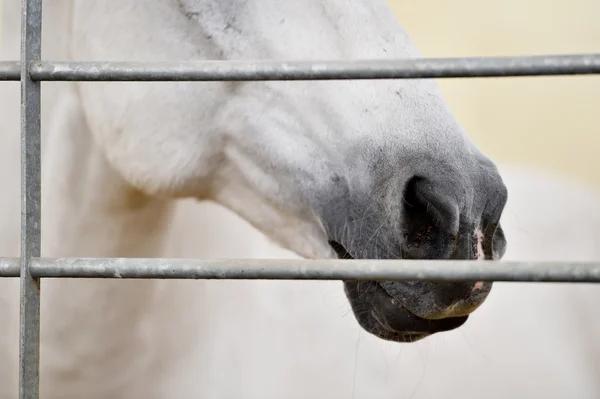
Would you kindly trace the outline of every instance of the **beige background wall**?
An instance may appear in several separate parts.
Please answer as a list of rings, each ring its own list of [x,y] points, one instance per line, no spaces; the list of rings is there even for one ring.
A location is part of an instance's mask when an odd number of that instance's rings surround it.
[[[520,162],[553,170],[593,184],[600,190],[600,75],[584,77],[538,77],[438,80],[444,95],[459,120],[476,141],[494,160]],[[388,0],[399,19],[426,57],[525,55],[529,54],[600,53],[600,0],[505,0],[501,1],[479,0]]]
[[[484,150],[497,161],[520,162],[567,174],[573,178],[591,183],[600,190],[600,126],[598,119],[600,112],[600,76],[581,77],[554,77],[438,80],[442,90],[458,119]],[[479,0],[388,0],[399,19],[425,56],[438,57],[449,56],[519,55],[553,53],[600,52],[600,0],[505,0],[501,1]]]

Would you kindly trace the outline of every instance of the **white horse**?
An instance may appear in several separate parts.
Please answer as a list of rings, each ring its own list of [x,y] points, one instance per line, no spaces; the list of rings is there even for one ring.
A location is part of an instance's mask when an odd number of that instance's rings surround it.
[[[507,191],[493,163],[471,142],[450,113],[432,80],[372,82],[146,83],[44,83],[43,116],[43,256],[163,256],[167,253],[177,198],[213,199],[230,209],[284,247],[306,258],[356,257],[373,258],[501,258],[506,243],[499,222]],[[375,58],[417,56],[416,50],[383,1],[305,0],[291,3],[271,0],[217,1],[168,0],[113,2],[85,0],[50,0],[45,2],[43,54],[44,59],[129,60],[314,58]],[[42,297],[42,394],[47,398],[89,397],[138,398],[194,396],[208,386],[213,367],[188,368],[189,343],[208,339],[220,300],[209,283],[182,281],[95,281],[45,280]],[[492,285],[472,282],[460,284],[344,282],[345,292],[358,323],[371,334],[392,341],[412,341],[459,327],[486,298]],[[3,234],[0,244],[3,256],[18,254],[18,85],[3,84],[2,130]],[[0,345],[0,397],[11,397],[15,390],[17,337],[16,281],[2,281],[0,323],[7,328]],[[5,0],[2,59],[16,59],[18,54],[16,0]],[[333,331],[323,324],[321,335]]]

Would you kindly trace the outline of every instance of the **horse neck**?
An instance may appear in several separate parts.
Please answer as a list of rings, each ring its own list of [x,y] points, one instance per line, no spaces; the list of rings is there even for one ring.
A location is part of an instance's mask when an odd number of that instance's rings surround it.
[[[250,59],[263,58],[291,58],[295,59],[334,58],[385,58],[388,51],[398,56],[409,56],[418,54],[417,50],[394,17],[386,2],[382,0],[303,0],[291,2],[283,2],[276,0],[233,0],[229,1],[209,0],[177,0],[188,18],[199,23],[205,31],[209,33],[212,41],[221,47],[222,55],[226,58]]]
[[[127,185],[108,163],[89,130],[78,92],[72,82],[45,85],[43,92],[42,123],[43,138],[42,255],[50,257],[162,257],[169,240],[172,205],[162,200],[149,199]],[[82,372],[94,374],[99,381],[110,381],[107,390],[114,389],[115,395],[136,396],[122,393],[120,389],[128,384],[127,379],[135,379],[161,372],[162,365],[182,355],[181,348],[169,329],[192,334],[200,327],[191,325],[179,310],[185,307],[193,313],[195,303],[203,302],[190,300],[193,288],[202,296],[202,286],[154,280],[51,279],[42,283],[42,363],[45,370],[41,385],[57,384]],[[63,396],[68,396],[86,388],[76,384],[64,384]],[[67,54],[67,48],[59,43],[48,47],[52,56]],[[49,16],[60,10],[66,2],[49,6]],[[164,352],[149,350],[157,341],[164,345]],[[53,36],[59,33],[59,25],[47,25]],[[18,146],[15,153],[13,170],[18,170]],[[19,122],[17,115],[14,119],[15,133]]]
[[[394,16],[385,0],[302,0],[291,2],[281,2],[277,0],[152,0],[162,7],[178,8],[192,21],[199,24],[213,43],[220,47],[222,57],[242,59],[271,58],[313,59],[318,58],[380,58],[414,56],[420,54]],[[67,55],[72,25],[72,13],[75,0],[52,0],[44,2],[44,38],[43,49],[45,58]],[[3,29],[19,34],[20,0],[3,0]],[[130,5],[123,5],[122,9],[130,8],[137,0],[133,0]],[[107,14],[94,16],[98,18],[111,17]],[[148,6],[144,0],[139,6]]]

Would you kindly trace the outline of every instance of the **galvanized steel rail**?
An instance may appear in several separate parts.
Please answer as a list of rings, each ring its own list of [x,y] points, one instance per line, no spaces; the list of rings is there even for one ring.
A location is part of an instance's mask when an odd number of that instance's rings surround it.
[[[419,261],[385,260],[206,260],[174,259],[92,258],[42,258],[40,252],[41,236],[40,89],[41,81],[211,81],[392,79],[536,76],[600,74],[600,54],[507,57],[334,61],[193,61],[150,63],[112,62],[50,62],[41,60],[41,38],[42,0],[22,0],[21,60],[12,62],[0,62],[0,81],[21,81],[22,213],[21,258],[0,258],[0,277],[21,277],[19,399],[39,399],[39,344],[40,278],[150,278],[173,279],[296,279],[339,280],[343,279],[408,280],[467,280],[590,283],[600,283],[600,262],[518,262],[438,260]]]
[[[574,75],[596,74],[600,73],[600,54],[575,54],[569,55],[503,57],[441,58],[362,60],[343,61],[327,60],[318,61],[270,60],[240,61],[212,61],[208,60],[146,63],[140,62],[32,62],[29,71],[32,79],[46,81],[211,81],[320,80],[408,79],[425,78],[454,78]],[[0,80],[18,80],[18,65],[13,62],[0,62]]]
[[[587,262],[477,262],[465,260],[431,260],[427,261],[369,260],[362,259],[344,260],[318,260],[308,261],[297,259],[250,259],[218,260],[139,258],[37,258],[30,261],[30,274],[36,278],[85,278],[162,279],[219,279],[320,280],[387,280],[406,281],[417,280],[440,281],[480,280],[491,281],[590,283],[600,283],[600,264],[591,264]],[[0,263],[0,277],[19,277],[19,260],[15,258],[1,258]]]

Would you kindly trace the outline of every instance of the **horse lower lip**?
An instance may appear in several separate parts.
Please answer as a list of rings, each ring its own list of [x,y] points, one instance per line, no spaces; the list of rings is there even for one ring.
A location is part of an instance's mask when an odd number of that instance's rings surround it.
[[[407,333],[402,333],[402,336],[405,341],[414,342],[421,339],[425,338],[431,334],[415,332],[405,332]]]
[[[377,322],[380,326],[380,327],[389,332],[397,334],[399,333],[404,334],[404,332],[400,332],[395,330],[381,320],[378,316],[376,311],[375,310],[371,310],[371,315]]]
[[[383,327],[388,330],[390,330],[390,328],[386,325],[388,324],[383,323],[381,320],[378,316],[376,311],[375,310],[371,310],[371,316]]]
[[[399,300],[390,295],[386,290],[385,292],[389,297],[390,301],[397,309],[401,309],[406,312],[410,313],[413,316],[421,319],[426,320],[434,321],[443,319],[459,317],[463,317],[464,315],[453,316],[449,317],[424,317],[414,312],[410,309],[402,304]],[[377,318],[377,313],[372,310],[371,312],[373,317],[377,320],[377,322],[383,326],[385,326],[385,322],[384,324],[378,316]],[[411,334],[419,334],[421,333],[411,332]],[[471,314],[470,310],[467,314]],[[394,331],[391,328],[390,331]]]
[[[401,337],[401,341],[406,342],[413,342],[425,338],[431,334],[423,332],[415,331],[397,331],[390,327],[385,323],[382,322],[378,317],[376,312],[373,309],[371,312],[372,317],[376,320],[380,327],[387,332],[399,335]]]

